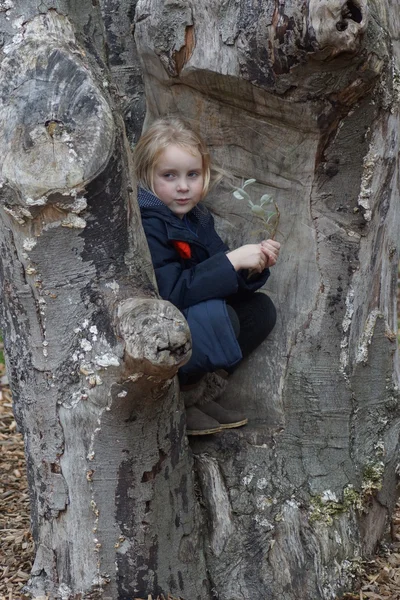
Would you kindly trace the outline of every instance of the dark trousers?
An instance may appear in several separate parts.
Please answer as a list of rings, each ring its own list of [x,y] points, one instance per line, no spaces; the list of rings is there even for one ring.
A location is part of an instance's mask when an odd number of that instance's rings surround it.
[[[276,322],[276,309],[271,299],[265,294],[258,292],[249,295],[243,298],[239,298],[235,295],[226,299],[228,314],[232,324],[233,329],[244,359],[259,346],[266,338],[272,330]],[[204,377],[204,373],[194,373],[180,378],[181,385],[193,385],[199,381]],[[235,366],[227,371],[232,374],[239,365]]]
[[[227,299],[227,310],[236,336],[244,358],[256,349],[266,338],[272,330],[276,322],[276,309],[271,299],[266,295],[262,293],[255,293],[243,299],[233,296]]]

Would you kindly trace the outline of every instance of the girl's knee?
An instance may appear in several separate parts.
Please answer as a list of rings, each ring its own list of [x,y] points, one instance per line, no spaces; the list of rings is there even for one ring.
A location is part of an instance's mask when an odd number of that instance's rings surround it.
[[[277,312],[274,304],[270,297],[263,293],[256,293],[253,297],[256,310],[259,316],[259,321],[260,327],[265,331],[265,337],[271,332],[274,327],[276,323],[277,317]]]

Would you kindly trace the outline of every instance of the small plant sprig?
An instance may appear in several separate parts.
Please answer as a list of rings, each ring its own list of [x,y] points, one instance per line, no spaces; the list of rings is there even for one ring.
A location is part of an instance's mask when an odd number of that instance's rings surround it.
[[[245,189],[247,187],[257,182],[255,178],[245,180],[242,186],[234,189],[233,196],[239,200],[247,200],[251,212],[263,223],[263,229],[267,232],[269,239],[274,239],[278,230],[280,215],[278,207],[274,199],[268,194],[262,195],[257,203],[253,203],[249,194]]]

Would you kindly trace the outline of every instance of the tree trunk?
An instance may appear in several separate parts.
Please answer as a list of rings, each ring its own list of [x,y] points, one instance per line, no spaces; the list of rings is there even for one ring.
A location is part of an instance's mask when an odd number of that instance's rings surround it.
[[[246,410],[251,422],[248,427],[192,443],[209,527],[206,557],[212,587],[219,600],[331,598],[351,582],[354,560],[370,554],[385,531],[396,497],[396,469],[398,461],[399,404],[396,307],[399,225],[399,183],[398,178],[399,128],[399,2],[355,0],[238,2],[140,0],[137,6],[135,35],[143,69],[149,118],[177,112],[199,125],[217,163],[233,172],[238,185],[247,178],[257,178],[253,200],[268,192],[275,198],[281,215],[278,238],[282,243],[281,257],[266,288],[278,307],[279,322],[271,337],[232,377],[224,400],[229,405]],[[208,201],[223,235],[233,248],[248,240],[263,239],[245,202],[234,198],[228,184],[211,195]]]
[[[169,592],[186,600],[329,599],[351,582],[353,561],[371,552],[383,533],[395,501],[399,419],[395,295],[398,260],[399,219],[398,210],[399,5],[392,0],[251,2],[167,0],[55,2],[52,6],[20,0],[0,7],[0,28],[3,40],[0,77],[2,325],[17,419],[26,442],[36,556],[29,588],[31,597],[130,599]],[[282,254],[267,288],[279,310],[279,322],[271,337],[231,378],[225,402],[248,410],[250,425],[192,443],[198,481],[194,480],[174,374],[189,355],[189,334],[183,318],[174,307],[158,299],[152,268],[137,209],[128,146],[138,138],[144,100],[131,32],[136,6],[136,42],[143,66],[148,118],[176,111],[199,124],[217,163],[229,168],[238,179],[256,177],[255,198],[268,191],[279,204]],[[261,236],[244,202],[234,199],[227,184],[208,198],[220,230],[232,247]]]
[[[4,38],[1,69],[1,236],[2,326],[17,420],[25,438],[32,505],[32,524],[37,553],[29,586],[30,595],[54,598],[131,598],[180,588],[191,598],[205,597],[205,565],[201,555],[197,556],[198,520],[182,410],[175,387],[174,373],[190,356],[190,335],[185,320],[177,308],[157,298],[151,261],[140,222],[123,122],[118,115],[117,95],[105,63],[101,12],[89,1],[74,9],[45,10],[40,14],[26,1],[1,13]]]

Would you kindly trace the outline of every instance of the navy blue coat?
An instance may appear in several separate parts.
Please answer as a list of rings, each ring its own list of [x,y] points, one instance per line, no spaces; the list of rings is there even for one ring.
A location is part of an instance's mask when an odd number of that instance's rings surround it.
[[[268,269],[251,281],[247,280],[247,271],[236,272],[226,255],[228,248],[215,231],[212,214],[200,203],[181,220],[153,194],[140,188],[138,197],[142,220],[150,251],[160,294],[162,298],[171,302],[181,310],[188,322],[192,337],[192,356],[188,363],[180,369],[180,375],[184,377],[192,373],[210,372],[220,368],[229,368],[237,364],[242,358],[241,350],[237,341],[227,312],[225,299],[236,294],[244,296],[260,288],[266,281],[269,275]],[[191,254],[190,258],[183,258],[174,243],[178,241],[185,242],[190,246]]]

